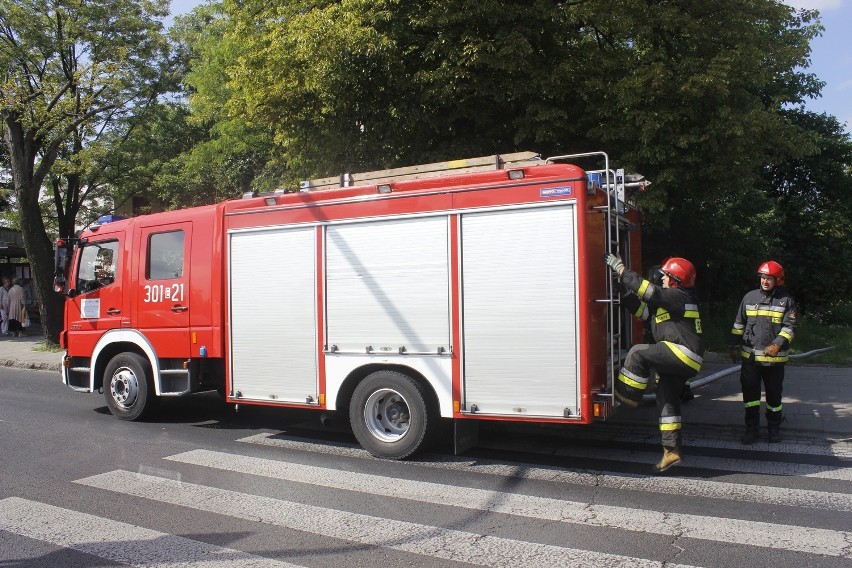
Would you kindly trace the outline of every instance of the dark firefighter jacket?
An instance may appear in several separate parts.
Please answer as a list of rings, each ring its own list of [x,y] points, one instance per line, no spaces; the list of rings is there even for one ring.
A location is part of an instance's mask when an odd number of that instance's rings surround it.
[[[704,352],[704,347],[697,295],[693,288],[665,288],[654,284],[634,272],[628,270],[622,274],[622,283],[637,295],[626,295],[623,299],[623,303],[636,317],[650,321],[651,331],[655,340],[666,344],[680,360],[696,372],[700,370]]]
[[[776,286],[768,294],[759,288],[746,293],[740,305],[731,333],[731,346],[741,346],[741,353],[744,358],[763,365],[783,364],[788,361],[788,348],[794,337],[797,324],[797,312],[794,299],[782,289]],[[763,350],[772,343],[781,347],[776,356],[763,355]]]

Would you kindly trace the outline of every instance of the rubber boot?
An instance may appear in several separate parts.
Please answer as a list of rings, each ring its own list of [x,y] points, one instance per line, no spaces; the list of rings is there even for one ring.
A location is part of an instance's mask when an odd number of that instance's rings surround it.
[[[782,441],[782,438],[780,432],[780,425],[768,425],[768,443],[778,443]]]
[[[657,473],[661,473],[676,465],[680,464],[682,461],[680,447],[670,448],[663,447],[663,455],[661,459],[654,467],[654,471]]]
[[[767,419],[768,439],[768,443],[778,443],[782,441],[782,437],[780,431],[780,426],[784,419],[783,415],[779,412],[775,413],[771,412],[767,412],[766,415]]]
[[[759,441],[760,441],[759,428],[758,424],[747,424],[746,427],[745,432],[741,439],[741,443],[744,445],[751,445]]]

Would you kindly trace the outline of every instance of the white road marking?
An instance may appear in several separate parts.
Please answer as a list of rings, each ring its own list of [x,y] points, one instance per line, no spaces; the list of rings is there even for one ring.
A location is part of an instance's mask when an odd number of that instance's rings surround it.
[[[297,565],[257,556],[233,549],[221,547],[117,521],[21,498],[10,497],[0,500],[0,530],[92,555],[113,562],[148,568],[178,568],[182,567],[227,568],[302,568]]]
[[[852,558],[849,544],[852,540],[852,533],[753,521],[645,510],[515,494],[366,474],[203,450],[195,450],[167,457],[171,461],[323,487],[354,491],[378,496],[485,511],[539,519],[737,544]]]
[[[414,467],[428,467],[569,484],[687,496],[693,496],[767,504],[842,511],[852,511],[852,495],[842,493],[763,486],[757,488],[751,485],[683,478],[672,476],[650,476],[623,474],[602,471],[578,470],[521,463],[509,464],[483,459],[470,460],[465,458],[429,455],[399,463],[408,464]],[[271,433],[262,433],[240,439],[241,442],[309,452],[340,455],[361,459],[375,459],[367,452],[354,445],[307,442],[279,437]],[[631,456],[625,456],[625,462]]]
[[[547,567],[582,566],[606,567],[645,566],[662,567],[663,563],[652,560],[521,541],[342,511],[188,483],[118,470],[75,481],[81,484],[109,491],[120,487],[123,494],[249,520],[281,526],[323,536],[443,559],[492,567],[527,566]]]
[[[720,458],[690,455],[687,451],[684,455],[685,462],[688,466],[705,469],[780,476],[808,477],[846,481],[852,481],[852,468],[848,467],[780,462],[766,461],[758,461],[736,458]],[[576,447],[562,449],[555,455],[583,458],[591,458],[618,461],[641,462],[653,462],[660,457],[655,453],[612,449],[604,450]]]

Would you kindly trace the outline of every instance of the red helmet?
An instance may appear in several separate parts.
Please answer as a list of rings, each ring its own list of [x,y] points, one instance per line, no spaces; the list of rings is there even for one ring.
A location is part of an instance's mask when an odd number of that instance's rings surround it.
[[[692,263],[684,258],[676,257],[672,257],[665,260],[660,269],[663,273],[669,276],[672,281],[670,284],[671,287],[685,287],[689,288],[695,286],[696,272]]]
[[[762,263],[757,271],[759,276],[773,276],[776,280],[776,285],[784,285],[784,269],[780,264],[772,260]]]

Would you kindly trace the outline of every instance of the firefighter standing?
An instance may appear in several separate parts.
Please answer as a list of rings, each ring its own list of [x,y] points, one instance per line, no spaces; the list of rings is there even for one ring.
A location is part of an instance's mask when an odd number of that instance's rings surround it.
[[[659,375],[656,396],[664,457],[655,465],[655,471],[661,472],[681,462],[681,397],[688,381],[698,373],[701,367],[704,349],[697,295],[694,289],[696,274],[693,266],[687,259],[676,257],[667,259],[661,267],[662,285],[657,285],[626,269],[621,259],[617,255],[607,254],[604,261],[618,276],[626,288],[636,293],[635,301],[627,300],[633,313],[643,319],[650,318],[652,334],[657,344],[636,344],[628,353],[615,385],[615,396],[625,404],[636,407],[641,400],[653,371]]]
[[[748,446],[760,440],[759,429],[761,397],[761,381],[766,393],[766,413],[769,443],[781,442],[780,425],[783,419],[782,408],[782,386],[784,375],[784,366],[788,359],[788,348],[794,337],[797,321],[797,312],[794,299],[781,288],[784,283],[784,269],[778,262],[770,260],[762,264],[758,269],[760,284],[758,288],[747,293],[740,304],[732,330],[730,353],[734,362],[742,361],[740,378],[745,408],[745,433],[740,442]]]

